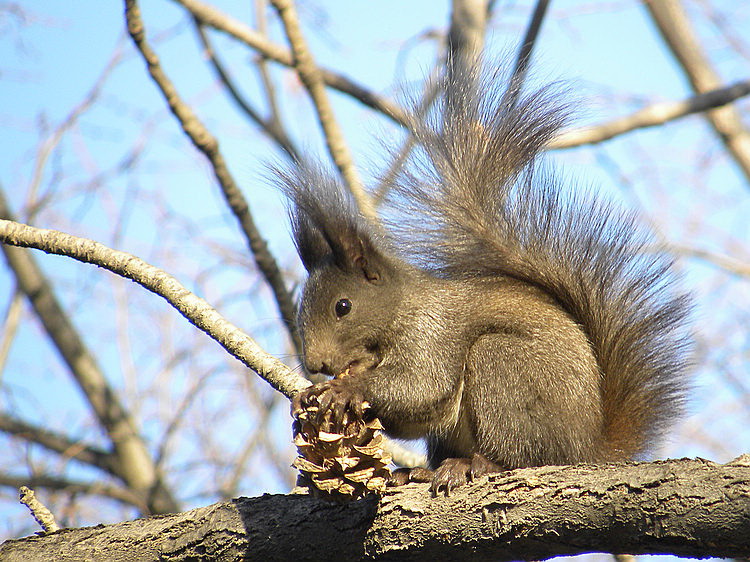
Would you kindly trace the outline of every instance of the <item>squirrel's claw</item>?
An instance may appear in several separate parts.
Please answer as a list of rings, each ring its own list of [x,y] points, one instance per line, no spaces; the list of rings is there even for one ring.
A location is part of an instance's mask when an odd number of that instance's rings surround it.
[[[317,410],[313,422],[320,426],[328,416],[333,430],[340,431],[344,428],[347,415],[362,418],[364,414],[364,399],[361,392],[339,379],[333,379],[309,387],[301,391],[292,398],[291,411],[293,416],[297,416],[300,412],[315,406]]]
[[[497,464],[489,460],[483,455],[476,453],[470,458],[449,458],[444,460],[439,467],[435,470],[430,489],[434,496],[443,491],[447,497],[453,489],[466,484],[484,475],[502,471],[502,468]]]

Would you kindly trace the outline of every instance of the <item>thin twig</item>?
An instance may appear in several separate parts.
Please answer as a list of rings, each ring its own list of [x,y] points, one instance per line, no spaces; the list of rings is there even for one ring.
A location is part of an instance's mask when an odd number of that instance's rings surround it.
[[[319,122],[323,130],[327,148],[331,157],[358,206],[361,213],[368,217],[375,218],[375,212],[372,200],[366,192],[355,166],[348,146],[344,139],[343,134],[335,118],[326,90],[323,78],[308,48],[302,33],[294,3],[290,0],[271,0],[281,19],[287,39],[292,50],[294,67],[301,81],[307,90],[315,108]]]
[[[215,340],[228,352],[257,373],[274,388],[289,397],[310,385],[309,381],[298,375],[277,359],[263,351],[255,341],[224,318],[204,300],[191,293],[173,277],[162,270],[128,253],[112,249],[94,241],[60,232],[33,227],[12,221],[0,220],[0,241],[11,245],[38,249],[51,254],[64,255],[85,263],[90,263],[129,279],[163,298],[175,308],[190,322]]]
[[[54,517],[50,510],[40,501],[35,496],[34,491],[26,486],[21,486],[19,489],[20,502],[28,507],[32,515],[42,528],[45,534],[54,533],[60,529],[56,522]]]
[[[711,264],[731,274],[745,278],[750,278],[750,263],[740,261],[732,257],[697,248],[675,244],[671,244],[667,247],[671,253],[691,258],[699,259]]]
[[[246,239],[256,265],[272,290],[279,313],[297,350],[301,350],[301,343],[296,327],[296,313],[292,298],[286,287],[283,277],[276,261],[256,226],[247,201],[233,178],[219,149],[218,141],[206,128],[191,109],[180,97],[176,89],[161,67],[159,58],[147,42],[144,27],[136,0],[125,0],[125,12],[129,34],[147,66],[150,75],[162,94],[171,111],[196,148],[204,154],[209,161],[227,204],[238,221]]]
[[[264,119],[239,92],[233,81],[216,54],[205,31],[204,26],[198,19],[194,17],[195,28],[203,49],[219,79],[222,83],[230,96],[243,112],[265,132],[272,140],[278,144],[293,161],[299,161],[299,153],[286,133],[279,125],[277,120]]]
[[[173,402],[169,404],[169,412],[166,427],[163,431],[157,447],[155,456],[157,466],[161,466],[166,458],[168,449],[171,439],[182,426],[191,419],[186,413],[198,397],[205,386],[210,380],[215,369],[212,370],[199,376],[192,375],[191,380],[193,381],[176,407]]]
[[[238,494],[238,487],[241,479],[248,471],[247,462],[260,443],[263,435],[270,433],[268,426],[273,410],[273,406],[278,396],[276,394],[263,398],[252,387],[247,380],[247,400],[252,403],[253,410],[258,413],[258,419],[253,423],[254,429],[237,455],[233,459],[231,463],[232,468],[222,481],[218,483],[218,489],[221,497],[227,499],[234,497]],[[285,465],[289,467],[288,458]]]
[[[264,92],[270,112],[270,120],[281,127],[281,117],[274,85],[269,72],[267,61],[263,56],[256,56],[255,64],[257,68],[264,88]],[[268,18],[267,16],[268,0],[255,0],[255,16],[257,31],[264,37],[268,38]]]
[[[533,50],[537,40],[539,32],[549,4],[549,0],[538,0],[522,41],[519,50],[511,77],[511,82],[514,86],[513,91],[518,92],[525,80],[530,63]]]
[[[376,206],[382,204],[393,184],[408,160],[416,142],[413,132],[407,129],[407,137],[391,162],[387,170],[382,175],[374,192],[373,200]],[[445,62],[442,58],[434,67],[430,75],[425,81],[425,86],[419,104],[413,111],[414,119],[419,120],[423,119],[434,102],[440,90],[440,83],[439,76]]]
[[[172,0],[182,6],[205,25],[227,34],[247,45],[265,57],[269,59],[289,67],[294,66],[292,54],[286,49],[269,41],[266,37],[240,22],[226,15],[212,6],[203,3],[198,0]],[[349,95],[402,125],[406,123],[405,115],[402,109],[392,102],[378,95],[369,89],[334,71],[320,67],[320,74],[326,85]]]
[[[552,149],[561,149],[602,142],[619,135],[639,129],[662,125],[667,122],[725,105],[750,94],[750,79],[732,85],[694,96],[682,101],[657,103],[635,112],[630,115],[602,124],[592,127],[585,127],[564,132],[548,146]]]
[[[37,151],[29,187],[27,191],[29,200],[29,220],[33,217],[41,205],[37,198],[37,193],[43,177],[47,162],[55,148],[60,142],[67,131],[74,127],[80,118],[93,106],[100,96],[107,81],[123,58],[123,51],[121,43],[115,50],[94,84],[83,98],[68,114],[59,125],[55,127],[51,134],[44,139]]]

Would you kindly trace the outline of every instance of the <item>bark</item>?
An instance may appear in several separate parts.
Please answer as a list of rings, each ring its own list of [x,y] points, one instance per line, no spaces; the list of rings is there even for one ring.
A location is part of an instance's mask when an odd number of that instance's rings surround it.
[[[10,562],[18,560],[239,560],[348,560],[367,559],[538,560],[557,555],[596,552],[643,554],[665,553],[694,557],[748,557],[750,553],[750,456],[746,455],[726,465],[690,459],[597,466],[539,467],[491,475],[454,491],[450,497],[431,497],[425,484],[412,484],[393,490],[379,500],[373,498],[339,505],[302,495],[271,495],[239,499],[173,515],[160,516],[112,525],[63,530],[51,534],[8,541],[0,547],[0,559]]]

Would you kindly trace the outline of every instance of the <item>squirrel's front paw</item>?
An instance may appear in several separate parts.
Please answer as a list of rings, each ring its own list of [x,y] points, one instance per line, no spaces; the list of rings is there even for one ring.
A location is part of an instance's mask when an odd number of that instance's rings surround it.
[[[449,458],[444,460],[439,467],[435,470],[430,489],[433,494],[437,495],[440,491],[444,491],[447,497],[452,490],[486,474],[501,472],[502,468],[497,464],[489,460],[481,454],[475,453],[471,459],[467,458]]]
[[[347,423],[346,416],[353,415],[359,418],[364,418],[366,406],[362,393],[343,379],[334,379],[314,385],[303,390],[292,398],[292,415],[296,416],[303,410],[317,409],[314,421],[318,426],[329,416],[328,420],[333,430],[341,430]]]
[[[429,469],[421,467],[415,467],[413,468],[399,468],[392,471],[386,482],[387,486],[392,487],[401,486],[411,482],[419,482],[424,483],[432,481],[435,473]]]

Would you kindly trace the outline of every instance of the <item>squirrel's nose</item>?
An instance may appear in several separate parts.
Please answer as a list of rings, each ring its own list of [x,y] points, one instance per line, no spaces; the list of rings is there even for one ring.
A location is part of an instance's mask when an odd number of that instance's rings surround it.
[[[325,357],[309,354],[305,354],[305,361],[304,361],[306,370],[311,373],[321,373],[329,376],[333,375],[332,361],[330,357]]]

